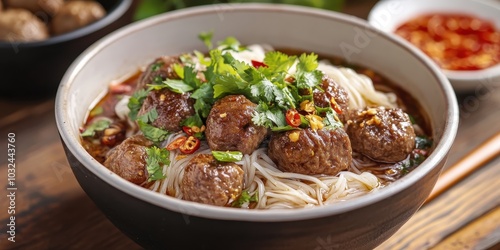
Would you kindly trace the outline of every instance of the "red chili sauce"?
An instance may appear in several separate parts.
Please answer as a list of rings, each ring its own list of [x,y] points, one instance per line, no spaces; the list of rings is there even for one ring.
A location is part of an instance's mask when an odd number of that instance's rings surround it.
[[[395,33],[414,44],[434,60],[441,68],[449,70],[478,70],[490,67],[500,62],[500,33],[491,22],[470,15],[458,14],[448,14],[434,13],[419,16],[408,21],[403,24],[396,29]]]

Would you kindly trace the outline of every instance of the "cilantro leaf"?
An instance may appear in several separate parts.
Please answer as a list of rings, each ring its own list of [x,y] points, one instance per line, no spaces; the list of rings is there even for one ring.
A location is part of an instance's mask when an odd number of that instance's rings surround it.
[[[151,66],[151,70],[154,72],[159,70],[164,64],[164,62],[162,61],[158,61],[154,63]]]
[[[259,67],[259,71],[263,72],[266,76],[270,78],[279,76],[279,78],[285,78],[286,74],[296,61],[296,56],[290,56],[278,51],[271,51],[266,53],[264,60],[264,63],[269,67]]]
[[[182,79],[184,79],[184,67],[181,66],[181,64],[176,63],[172,65],[174,72]]]
[[[182,94],[186,92],[192,91],[193,89],[190,85],[186,84],[183,80],[178,80],[168,79],[166,80],[161,82],[157,84],[155,84],[149,85],[149,91],[154,90],[160,90],[166,88],[176,93]]]
[[[137,115],[142,106],[142,104],[144,100],[147,96],[149,92],[149,90],[139,89],[141,90],[136,91],[129,100],[128,104],[127,105],[130,110],[129,115],[130,119],[133,121],[137,119]]]
[[[211,50],[210,53],[212,63],[209,70],[213,70],[210,80],[213,85],[214,94],[214,98],[222,97],[227,94],[243,94],[248,91],[247,88],[249,83],[243,79],[240,75],[237,70],[241,73],[241,68],[238,68],[236,62],[237,62],[229,53],[223,56],[221,50]]]
[[[162,88],[166,87],[173,92],[181,94],[191,91],[194,89],[193,87],[187,84],[184,81],[180,80],[176,80],[168,79],[163,82],[164,84],[165,85],[160,87]]]
[[[167,131],[144,122],[145,121],[139,120],[137,122],[139,126],[139,128],[143,133],[146,138],[154,142],[161,142],[165,140],[170,133]]]
[[[189,117],[182,121],[181,125],[184,126],[191,127],[195,126],[200,127],[203,125],[203,121],[202,120],[198,114],[196,114]]]
[[[418,149],[426,149],[431,147],[433,142],[432,141],[431,139],[425,136],[416,136],[415,139],[416,146],[414,146]]]
[[[185,66],[183,70],[184,74],[184,79],[183,79],[185,83],[195,89],[201,86],[202,83],[201,82],[197,77],[197,72],[194,67],[189,66]]]
[[[198,36],[199,39],[206,45],[208,49],[212,49],[213,47],[212,41],[213,35],[213,31],[208,31],[210,32],[200,32]]]
[[[81,136],[84,137],[90,137],[94,136],[96,131],[102,131],[109,127],[109,126],[111,123],[111,121],[107,119],[98,119],[100,120],[96,120],[89,125],[86,129],[86,130],[81,133]]]
[[[275,85],[267,79],[263,79],[263,80],[257,83],[250,86],[250,92],[253,98],[260,99],[268,103],[270,103],[276,100],[276,96],[280,91],[278,90],[276,85]]]
[[[155,121],[157,119],[158,115],[156,108],[153,107],[153,108],[149,110],[149,111],[142,115],[137,117],[137,119],[143,121],[145,123],[151,123]]]
[[[169,151],[163,148],[159,148],[155,146],[146,149],[147,158],[146,159],[146,167],[149,177],[147,182],[164,179],[166,177],[163,173],[162,168],[165,165],[170,165],[169,156]]]
[[[231,204],[234,207],[241,207],[246,204],[249,203],[254,202],[258,202],[258,192],[256,192],[252,195],[251,196],[247,190],[243,190],[239,198]]]
[[[316,69],[318,65],[317,58],[316,54],[312,53],[308,55],[307,54],[303,54],[299,57],[297,65],[297,71],[296,75],[297,87],[302,89],[307,88],[313,88],[321,83],[323,75],[321,71],[317,70]]]
[[[209,66],[211,62],[209,58],[206,58],[204,54],[196,50],[195,49],[194,53],[198,60],[200,64],[205,66]]]
[[[287,125],[285,116],[282,110],[278,107],[274,106],[275,107],[269,107],[265,102],[261,102],[257,105],[256,110],[252,116],[252,122],[256,125],[263,126],[267,128],[278,127],[283,127]]]
[[[235,38],[231,36],[228,36],[230,37],[226,37],[223,41],[218,42],[219,46],[223,46],[223,49],[221,50],[229,50],[238,51],[242,51],[246,49],[244,46],[241,46],[240,42]]]
[[[338,118],[335,111],[334,110],[330,108],[331,110],[326,112],[325,116],[323,120],[324,126],[325,129],[329,129],[334,130],[338,128],[342,128],[343,126],[343,125]]]

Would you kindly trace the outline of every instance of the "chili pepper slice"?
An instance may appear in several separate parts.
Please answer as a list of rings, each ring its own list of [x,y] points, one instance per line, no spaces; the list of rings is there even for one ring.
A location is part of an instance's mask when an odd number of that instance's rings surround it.
[[[288,109],[285,116],[287,124],[293,127],[298,127],[301,123],[300,115],[296,109]]]
[[[342,110],[334,98],[333,97],[330,99],[330,103],[333,110],[334,108],[334,111],[338,114],[342,114]]]
[[[179,148],[183,145],[184,145],[187,139],[188,138],[184,136],[180,136],[182,137],[179,137],[169,144],[166,148],[167,150],[171,151]]]
[[[185,142],[179,147],[180,151],[184,154],[191,154],[195,152],[200,146],[200,140],[197,138],[193,136],[189,136]]]
[[[185,133],[190,136],[194,134],[194,132],[192,128],[187,126],[183,126],[182,128]]]
[[[265,67],[269,67],[263,62],[252,60],[251,60],[252,66],[256,67],[254,68]]]

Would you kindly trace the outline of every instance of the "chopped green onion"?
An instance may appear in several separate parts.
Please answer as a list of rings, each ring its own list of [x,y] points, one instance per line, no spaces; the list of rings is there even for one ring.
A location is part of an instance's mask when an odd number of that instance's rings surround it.
[[[216,160],[223,162],[234,162],[241,161],[243,156],[242,152],[238,151],[212,151],[212,154]]]

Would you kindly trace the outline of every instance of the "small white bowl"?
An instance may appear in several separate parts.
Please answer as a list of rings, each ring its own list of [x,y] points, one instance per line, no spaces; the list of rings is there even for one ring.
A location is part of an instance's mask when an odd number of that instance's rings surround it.
[[[500,2],[491,0],[421,0],[417,1],[409,0],[385,0],[377,3],[370,12],[368,19],[369,23],[375,27],[385,32],[394,32],[399,25],[408,20],[422,14],[431,13],[455,13],[466,14],[479,17],[484,20],[488,20],[494,24],[498,31],[500,28]],[[490,88],[494,86],[500,86],[500,64],[482,70],[468,71],[443,70],[444,74],[447,76],[455,90],[461,92],[477,90],[483,88]]]

